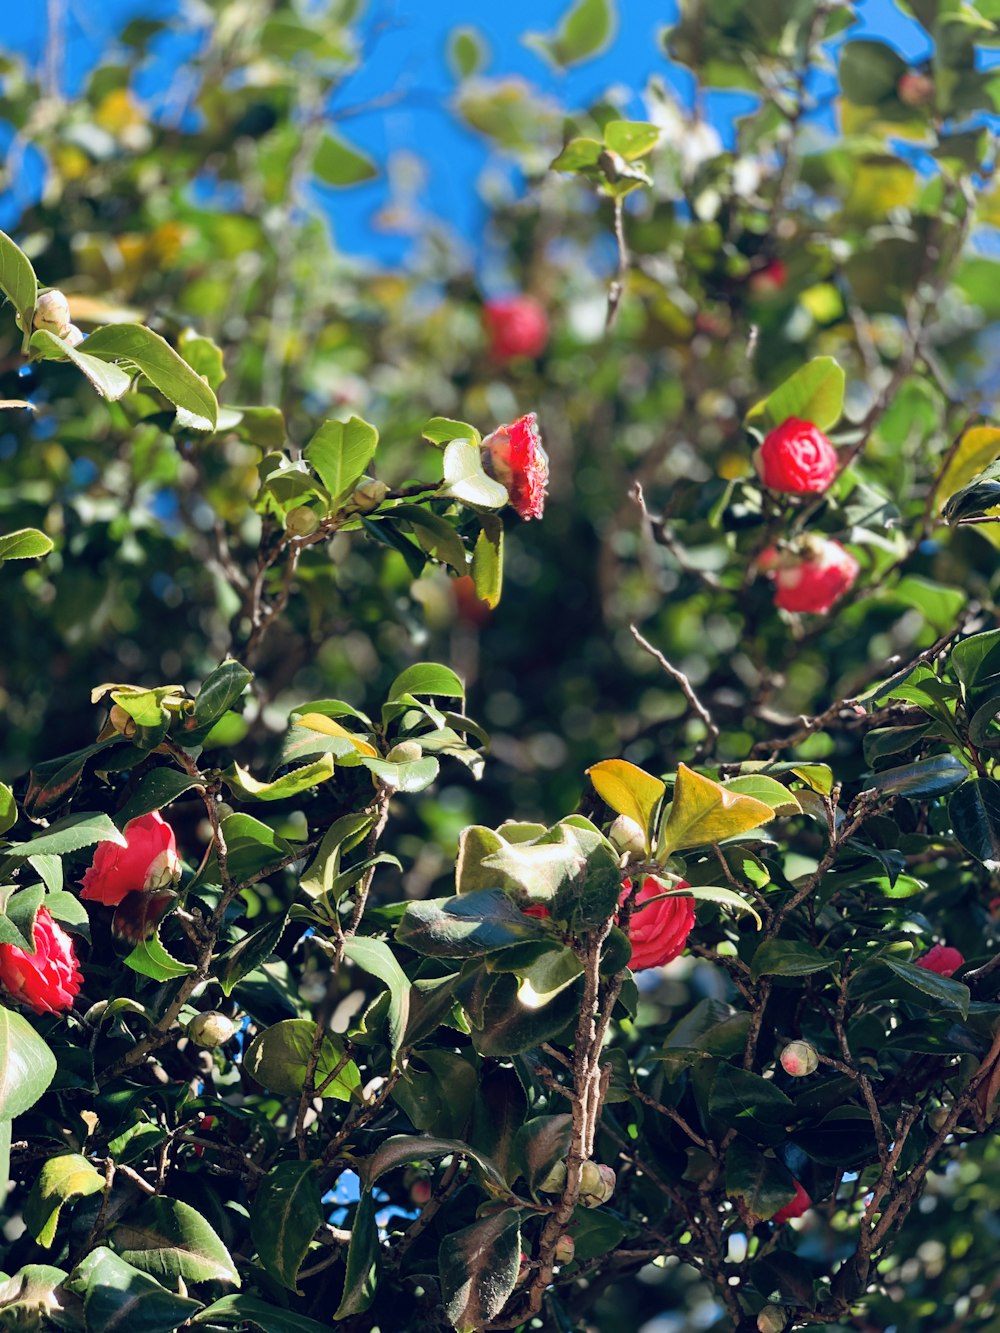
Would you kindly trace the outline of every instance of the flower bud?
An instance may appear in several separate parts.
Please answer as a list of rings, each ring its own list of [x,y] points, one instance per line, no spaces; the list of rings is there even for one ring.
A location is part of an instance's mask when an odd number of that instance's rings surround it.
[[[758,1313],[756,1322],[759,1333],[782,1333],[787,1324],[787,1315],[779,1306],[768,1304]]]
[[[389,762],[398,763],[414,762],[422,757],[423,751],[419,743],[415,741],[404,741],[395,745],[388,753],[386,757]]]
[[[308,506],[299,506],[289,511],[285,518],[285,527],[287,532],[294,537],[307,537],[316,532],[320,525],[320,520],[315,511]]]
[[[562,1192],[565,1184],[567,1172],[566,1162],[561,1160],[556,1162],[537,1187],[540,1192],[553,1194]]]
[[[85,336],[80,328],[74,324],[70,323],[65,328],[60,335],[64,341],[74,348],[84,341]]]
[[[409,1188],[409,1195],[411,1203],[417,1207],[423,1207],[429,1202],[433,1194],[433,1187],[430,1180],[424,1175],[414,1180]]]
[[[935,88],[933,79],[927,75],[913,71],[907,71],[900,78],[897,84],[896,92],[901,102],[908,107],[915,108],[927,105],[933,101]]]
[[[580,1187],[580,1201],[584,1206],[592,1208],[600,1206],[611,1198],[614,1192],[616,1181],[615,1171],[608,1166],[590,1161],[586,1161],[581,1168]]]
[[[237,1030],[237,1026],[233,1020],[223,1013],[216,1011],[210,1011],[198,1014],[188,1025],[186,1034],[195,1044],[207,1048],[216,1048],[231,1040]]]
[[[554,1259],[557,1264],[567,1264],[573,1261],[575,1254],[575,1242],[572,1236],[564,1234],[557,1240],[554,1252]]]
[[[638,822],[625,815],[619,815],[609,829],[608,836],[611,842],[622,852],[627,852],[637,856],[642,856],[645,851],[645,834]]]
[[[353,503],[357,509],[363,512],[369,512],[377,508],[385,499],[389,492],[389,487],[381,480],[365,479],[355,488],[352,498]]]
[[[785,1072],[792,1077],[802,1077],[812,1074],[818,1066],[818,1053],[811,1043],[799,1039],[788,1044],[781,1053],[780,1062]]]
[[[70,324],[70,312],[67,299],[63,293],[55,288],[41,294],[38,298],[34,309],[33,320],[34,327],[52,332],[59,336],[65,336],[64,331]]]
[[[131,716],[121,705],[113,703],[109,713],[109,722],[116,732],[127,738],[133,736],[137,729],[137,724]]]

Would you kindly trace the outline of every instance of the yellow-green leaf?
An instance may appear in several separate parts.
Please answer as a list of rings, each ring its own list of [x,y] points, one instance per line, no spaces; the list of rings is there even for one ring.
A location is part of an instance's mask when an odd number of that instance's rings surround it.
[[[989,426],[978,426],[965,431],[957,448],[944,471],[935,491],[935,506],[939,509],[952,494],[962,488],[1000,456],[1000,428]]]
[[[666,790],[665,783],[627,761],[620,759],[611,759],[594,764],[586,771],[598,794],[607,805],[618,813],[634,820],[648,836],[653,812]]]
[[[333,719],[324,715],[316,713],[308,713],[294,718],[294,725],[319,733],[349,740],[360,753],[369,757],[378,757],[378,751],[368,742],[352,733]]]
[[[771,806],[753,797],[728,790],[720,784],[697,773],[681,763],[678,768],[672,803],[661,831],[658,850],[661,857],[685,848],[716,843],[749,831],[771,820],[775,816]]]
[[[30,1193],[24,1209],[24,1220],[29,1230],[41,1246],[49,1249],[54,1241],[61,1208],[64,1202],[96,1193],[104,1187],[104,1177],[80,1154],[58,1154],[44,1163]]]

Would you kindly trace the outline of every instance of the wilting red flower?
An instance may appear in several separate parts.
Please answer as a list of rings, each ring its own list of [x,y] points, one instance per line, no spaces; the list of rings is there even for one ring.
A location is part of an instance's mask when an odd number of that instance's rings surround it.
[[[947,978],[952,976],[956,970],[964,964],[965,960],[960,951],[953,947],[939,944],[929,949],[923,956],[915,961],[917,966]]]
[[[807,541],[805,559],[790,552],[780,553],[774,548],[767,548],[758,558],[758,566],[775,580],[775,605],[783,610],[824,614],[853,586],[859,572],[858,562],[840,543],[822,538],[811,537]]]
[[[537,299],[529,295],[516,295],[486,302],[483,311],[483,321],[490,340],[490,353],[497,361],[506,361],[515,357],[537,357],[546,347],[549,336],[549,322],[545,309]]]
[[[538,919],[545,919],[551,916],[550,908],[540,903],[535,903],[522,908],[522,914],[526,916]]]
[[[510,502],[523,519],[542,518],[548,479],[548,458],[541,441],[536,414],[530,413],[510,424],[498,428],[481,443],[481,456],[485,470],[508,490]]]
[[[660,897],[665,891],[664,885],[653,876],[646,878],[634,898],[634,905],[628,928],[632,951],[630,966],[633,971],[665,965],[682,953],[695,922],[694,898],[688,896]],[[624,905],[632,890],[631,880],[625,880],[619,902]],[[686,881],[678,881],[676,888],[688,888]],[[659,900],[645,906],[646,902],[655,898]]]
[[[70,1008],[81,987],[82,979],[71,938],[54,920],[46,907],[40,906],[36,915],[33,932],[34,954],[12,944],[0,944],[0,981],[15,999],[27,1005],[39,1014],[61,1012]]]
[[[181,869],[173,831],[157,810],[129,822],[123,831],[127,846],[122,847],[108,841],[98,845],[92,864],[83,877],[81,898],[116,907],[129,892],[164,888],[179,879]]]
[[[795,1198],[775,1213],[772,1218],[774,1222],[780,1224],[803,1215],[812,1205],[812,1200],[799,1181],[795,1180]]]
[[[837,474],[839,456],[827,438],[813,423],[794,418],[789,418],[768,434],[754,455],[754,464],[762,483],[774,490],[792,494],[821,493],[827,489]]]

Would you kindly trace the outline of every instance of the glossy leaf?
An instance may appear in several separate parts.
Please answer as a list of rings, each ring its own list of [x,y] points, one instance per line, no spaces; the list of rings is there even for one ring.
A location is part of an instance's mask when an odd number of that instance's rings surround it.
[[[53,548],[53,542],[45,533],[33,528],[25,528],[0,535],[0,562],[5,560],[37,558],[48,554]]]
[[[329,1333],[329,1326],[292,1311],[275,1306],[253,1296],[231,1293],[201,1310],[190,1319],[193,1325],[209,1324],[243,1328],[250,1327],[257,1333]]]
[[[287,917],[283,913],[269,921],[258,930],[245,936],[218,956],[214,964],[214,973],[225,995],[230,996],[234,988],[246,975],[268,959],[276,948],[286,925]]]
[[[55,1155],[42,1164],[24,1207],[25,1224],[38,1243],[45,1248],[50,1248],[54,1240],[61,1210],[64,1203],[99,1192],[104,1186],[104,1178],[85,1157],[75,1153]]]
[[[660,832],[658,850],[662,858],[685,848],[720,842],[758,827],[775,817],[771,806],[752,797],[733,792],[681,764],[678,768],[672,802]]]
[[[476,595],[491,608],[495,608],[499,603],[502,591],[503,575],[504,529],[501,519],[497,515],[483,514],[481,518],[481,528],[475,544],[470,568]]]
[[[190,1282],[220,1281],[240,1286],[240,1279],[229,1251],[215,1231],[198,1211],[188,1204],[165,1196],[156,1196],[148,1199],[116,1225],[111,1235],[116,1251],[130,1264],[170,1285],[176,1285],[178,1277]]]
[[[391,1055],[395,1058],[401,1046],[409,1018],[410,982],[387,943],[378,939],[356,935],[346,939],[344,946],[344,955],[348,960],[383,982],[389,990],[389,1004],[388,1015]]]
[[[0,289],[16,311],[22,332],[26,333],[31,331],[38,286],[35,272],[27,256],[5,232],[0,231]]]
[[[180,961],[167,951],[156,931],[149,938],[141,939],[125,959],[125,964],[133,970],[160,982],[171,980],[189,974],[195,970],[194,964]]]
[[[257,1034],[247,1049],[244,1059],[244,1067],[258,1083],[272,1091],[284,1095],[299,1095],[303,1091],[316,1025],[309,1019],[287,1019],[274,1024]],[[315,1068],[314,1081],[317,1096],[348,1101],[360,1086],[360,1076],[356,1065],[351,1059],[341,1064],[344,1053],[341,1041],[328,1032],[323,1038]],[[338,1066],[340,1071],[331,1078]]]
[[[47,1090],[56,1072],[56,1060],[48,1046],[24,1016],[0,1005],[0,1119],[9,1121],[28,1110]]]
[[[428,1159],[432,1160],[457,1154],[473,1162],[487,1185],[491,1185],[501,1193],[507,1193],[507,1184],[495,1163],[462,1141],[425,1136],[395,1135],[383,1141],[371,1156],[359,1162],[357,1168],[366,1189],[371,1190],[382,1175],[401,1166]]]
[[[519,1270],[521,1249],[520,1216],[518,1210],[508,1208],[480,1219],[458,1232],[444,1237],[439,1252],[439,1264],[442,1298],[446,1316],[457,1333],[474,1333],[489,1323],[503,1308],[515,1287]]]
[[[65,855],[98,843],[111,842],[124,848],[126,840],[109,816],[103,813],[81,812],[58,821],[42,834],[28,842],[9,845],[5,850],[5,855],[19,859],[41,855]]]
[[[68,1289],[82,1296],[88,1331],[100,1329],[102,1333],[172,1333],[201,1308],[201,1302],[173,1293],[105,1247],[100,1246],[93,1250],[76,1266],[66,1284]]]
[[[797,418],[814,424],[821,430],[827,430],[836,425],[843,411],[845,387],[845,375],[843,369],[831,357],[816,357],[798,370],[769,395],[751,409],[747,420],[754,422],[761,418],[765,429],[770,430],[790,418]]]
[[[948,802],[948,812],[955,836],[964,848],[992,873],[1000,868],[1000,784],[993,779],[976,777],[966,782],[953,793]]]
[[[262,1263],[269,1273],[286,1288],[295,1291],[298,1272],[316,1232],[324,1221],[320,1185],[315,1162],[294,1160],[282,1162],[272,1168],[258,1185],[251,1212],[251,1237]]]
[[[774,778],[761,774],[748,774],[727,780],[724,785],[727,790],[750,796],[771,806],[775,814],[785,816],[802,812],[802,806],[792,791]]]
[[[427,956],[453,958],[482,957],[493,950],[522,942],[547,938],[538,922],[525,916],[502,890],[482,890],[453,897],[409,903],[396,932],[397,941]]]
[[[40,329],[31,334],[30,347],[47,359],[68,359],[82,372],[100,395],[111,401],[119,400],[131,387],[132,377],[118,366],[72,346],[45,329]]]
[[[377,1291],[377,1261],[379,1250],[379,1237],[375,1218],[376,1206],[370,1191],[365,1189],[361,1195],[351,1223],[351,1238],[347,1253],[344,1286],[340,1304],[334,1316],[335,1321],[365,1312],[370,1306]]]
[[[333,777],[335,768],[333,756],[324,755],[314,761],[284,774],[270,782],[258,780],[235,762],[222,772],[222,777],[230,789],[245,799],[269,802],[288,799],[313,788]]]
[[[865,782],[865,788],[889,792],[915,799],[937,797],[953,791],[963,783],[968,776],[969,770],[962,761],[950,753],[925,758],[915,763],[893,768],[883,769]]]
[[[666,792],[666,786],[662,781],[625,760],[613,759],[599,762],[586,770],[597,793],[613,811],[634,820],[648,834],[655,809]]]
[[[346,423],[333,420],[326,421],[315,434],[305,449],[305,457],[319,476],[331,497],[331,508],[337,509],[349,499],[372,459],[378,442],[378,433],[372,425],[353,415]]]
[[[768,1219],[795,1197],[795,1182],[790,1172],[773,1157],[768,1156],[742,1138],[737,1137],[727,1150],[725,1165],[726,1192],[729,1197],[741,1199],[748,1213],[762,1220]]]
[[[87,355],[108,362],[123,361],[137,369],[173,404],[191,414],[193,418],[208,423],[203,429],[215,428],[218,414],[218,402],[211,388],[160,335],[140,324],[121,323],[98,328],[85,341]]]
[[[836,967],[838,960],[803,941],[778,939],[770,939],[762,942],[755,952],[751,962],[751,979],[755,982],[763,975],[788,976],[801,976]]]

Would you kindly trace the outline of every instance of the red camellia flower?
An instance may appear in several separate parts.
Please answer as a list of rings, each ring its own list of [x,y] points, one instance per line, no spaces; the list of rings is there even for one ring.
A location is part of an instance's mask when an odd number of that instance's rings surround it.
[[[490,340],[490,353],[497,361],[506,361],[516,357],[537,357],[546,347],[549,336],[549,323],[546,311],[537,299],[529,295],[516,295],[486,302],[483,311],[483,321]]]
[[[117,906],[129,892],[165,888],[179,878],[181,869],[173,830],[163,819],[159,812],[155,811],[129,822],[123,832],[128,846],[122,847],[108,841],[98,845],[92,864],[83,877],[81,899],[96,901],[109,906]]]
[[[531,904],[521,909],[523,915],[538,919],[545,919],[550,917],[551,913],[549,908],[543,904],[540,903],[536,904]]]
[[[828,612],[835,602],[852,587],[859,572],[859,564],[840,543],[822,538],[810,537],[805,543],[805,559],[790,552],[779,552],[774,548],[767,548],[758,558],[758,565],[775,580],[775,606],[788,611],[822,614]]]
[[[548,479],[548,458],[541,441],[536,414],[530,413],[510,424],[498,428],[481,443],[481,456],[485,470],[508,490],[510,502],[523,519],[542,518]]]
[[[40,906],[36,915],[33,932],[34,954],[11,944],[0,944],[0,981],[11,995],[40,1014],[61,1012],[70,1008],[81,987],[82,979],[71,938],[53,919],[47,908]]]
[[[694,899],[688,896],[660,897],[665,891],[664,885],[653,876],[646,878],[634,898],[633,912],[629,922],[629,936],[632,947],[630,966],[633,971],[665,965],[682,953],[695,922]],[[632,891],[631,881],[625,879],[619,903],[624,904]],[[676,888],[688,888],[686,881],[678,881]],[[643,905],[653,898],[659,899],[648,906]]]
[[[800,494],[825,492],[837,474],[838,460],[836,452],[826,436],[812,423],[795,418],[789,418],[768,434],[754,455],[754,464],[761,481],[771,489],[786,493]]]
[[[811,1198],[797,1179],[795,1185],[796,1194],[792,1201],[785,1205],[774,1214],[772,1220],[776,1223],[781,1224],[791,1219],[802,1216],[812,1205]]]
[[[962,966],[965,960],[961,952],[953,947],[939,944],[935,945],[916,961],[917,966],[947,978],[952,976],[957,969]]]

